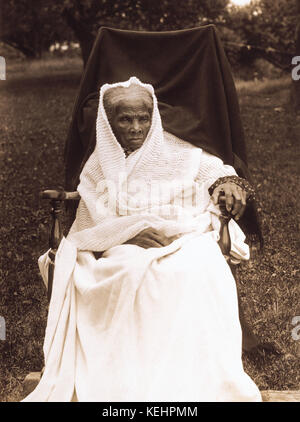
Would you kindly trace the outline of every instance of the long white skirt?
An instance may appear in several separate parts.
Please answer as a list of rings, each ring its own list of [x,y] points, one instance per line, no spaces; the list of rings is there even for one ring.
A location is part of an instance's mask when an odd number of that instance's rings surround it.
[[[105,252],[100,260],[96,260],[92,252],[78,251],[64,238],[58,252],[44,348],[46,364],[44,374],[36,390],[27,397],[24,401],[71,401],[75,391],[78,401],[261,401],[261,395],[256,385],[244,371],[241,356],[242,349],[241,328],[239,323],[237,294],[235,281],[212,233],[185,235],[167,247],[144,249],[134,245],[119,245]],[[46,258],[43,258],[44,274],[47,267]]]

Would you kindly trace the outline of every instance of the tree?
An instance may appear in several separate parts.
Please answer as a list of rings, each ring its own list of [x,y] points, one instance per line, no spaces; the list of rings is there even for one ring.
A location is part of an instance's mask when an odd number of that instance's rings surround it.
[[[28,57],[40,57],[43,50],[47,49],[51,43],[73,36],[66,29],[71,29],[74,37],[79,41],[84,64],[87,60],[97,31],[101,26],[117,27],[122,29],[151,30],[159,31],[163,30],[182,29],[205,23],[215,22],[221,18],[229,0],[186,0],[182,2],[175,0],[6,0],[3,4],[2,10],[5,23],[1,36],[1,40],[23,52]]]
[[[28,57],[40,57],[43,51],[56,41],[72,40],[77,39],[80,45],[83,61],[86,62],[98,29],[102,26],[117,27],[123,29],[148,30],[156,31],[181,29],[210,23],[214,23],[220,28],[225,44],[225,48],[229,56],[239,63],[251,65],[257,57],[262,57],[282,69],[290,70],[291,58],[294,53],[294,35],[297,16],[296,1],[286,0],[252,0],[251,4],[242,8],[228,7],[230,0],[187,0],[183,1],[173,0],[3,0],[2,5],[3,23],[2,27],[1,40],[23,52]],[[242,47],[246,44],[254,47]]]
[[[289,0],[252,0],[251,4],[242,8],[237,8],[231,7],[225,18],[225,26],[232,29],[237,36],[242,40],[241,44],[245,44],[250,47],[239,47],[240,59],[249,65],[258,57],[262,57],[283,70],[290,71],[291,63],[291,59],[294,54],[294,36],[297,17],[296,2]]]
[[[103,0],[69,0],[63,2],[61,13],[67,24],[73,31],[75,36],[80,43],[84,63],[86,62],[94,40],[96,32],[101,26],[106,26],[117,27],[123,29],[148,30],[156,31],[181,29],[190,27],[204,23],[214,22],[219,19],[229,2],[229,0],[187,0],[184,2],[178,2],[178,0],[121,0],[117,1]]]
[[[31,58],[41,57],[43,51],[49,48],[53,40],[57,41],[65,39],[66,33],[68,30],[60,16],[60,12],[55,3],[48,0],[4,0],[1,2],[2,22],[1,27],[0,40],[22,52],[26,57]]]

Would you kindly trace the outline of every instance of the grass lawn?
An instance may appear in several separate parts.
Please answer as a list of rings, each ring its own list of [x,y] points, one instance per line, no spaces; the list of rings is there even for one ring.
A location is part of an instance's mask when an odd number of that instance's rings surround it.
[[[7,81],[0,81],[0,157],[1,167],[0,182],[1,196],[0,219],[1,250],[0,263],[0,315],[6,320],[6,341],[0,340],[1,371],[0,384],[0,401],[19,401],[22,397],[22,381],[28,372],[41,370],[43,363],[42,347],[47,315],[46,291],[38,271],[37,258],[48,248],[49,206],[38,198],[39,191],[46,188],[56,188],[63,185],[62,152],[80,77],[81,63],[75,59],[25,63],[7,63]],[[239,288],[246,315],[257,333],[266,341],[273,341],[284,353],[282,357],[270,359],[263,365],[245,359],[245,369],[261,389],[300,389],[300,341],[292,339],[292,318],[300,314],[299,265],[297,260],[299,220],[299,188],[297,183],[299,163],[299,122],[289,109],[289,79],[283,79],[275,82],[251,83],[237,82],[242,114],[248,147],[249,164],[262,206],[261,214],[265,239],[265,252],[243,266],[239,271]]]

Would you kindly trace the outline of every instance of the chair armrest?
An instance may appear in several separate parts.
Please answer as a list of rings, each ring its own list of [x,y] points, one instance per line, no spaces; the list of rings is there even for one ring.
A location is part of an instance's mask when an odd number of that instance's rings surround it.
[[[227,211],[226,206],[226,196],[219,196],[219,207],[221,212],[220,219],[221,224],[219,234],[220,237],[218,243],[223,254],[226,260],[232,269],[234,265],[240,264],[240,260],[236,259],[230,255],[231,247],[231,241],[228,224],[232,217],[231,212]]]
[[[72,200],[80,200],[80,196],[78,192],[76,191],[71,192],[54,190],[46,190],[41,192],[40,193],[40,198],[43,199],[53,200],[57,201]]]
[[[221,212],[220,219],[221,226],[220,227],[220,233],[219,231],[220,238],[218,242],[222,252],[224,256],[227,261],[230,260],[231,241],[230,236],[228,225],[229,221],[230,221],[231,217],[230,213],[227,211],[226,206],[226,200],[225,196],[220,196],[219,201],[219,207]]]
[[[69,192],[56,190],[46,190],[41,192],[40,193],[40,198],[50,200],[52,221],[49,239],[49,247],[50,249],[48,254],[50,261],[48,271],[48,300],[50,301],[52,290],[53,279],[54,271],[54,266],[56,253],[63,235],[61,227],[60,216],[62,209],[62,202],[71,200],[74,201],[80,201],[80,196],[77,191],[73,192]]]

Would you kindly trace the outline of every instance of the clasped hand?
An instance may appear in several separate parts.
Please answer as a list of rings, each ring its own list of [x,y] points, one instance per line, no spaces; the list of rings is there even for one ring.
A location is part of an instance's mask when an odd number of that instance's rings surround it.
[[[125,244],[133,244],[141,247],[147,249],[153,247],[162,247],[167,246],[175,240],[179,236],[174,236],[168,237],[154,229],[150,227],[137,234],[135,237],[125,242]]]
[[[214,204],[217,205],[219,201],[220,194],[223,192],[225,196],[226,206],[226,210],[233,216],[235,220],[239,220],[242,216],[246,208],[247,193],[243,188],[232,182],[227,182],[220,185],[214,189],[212,196],[211,196]]]

